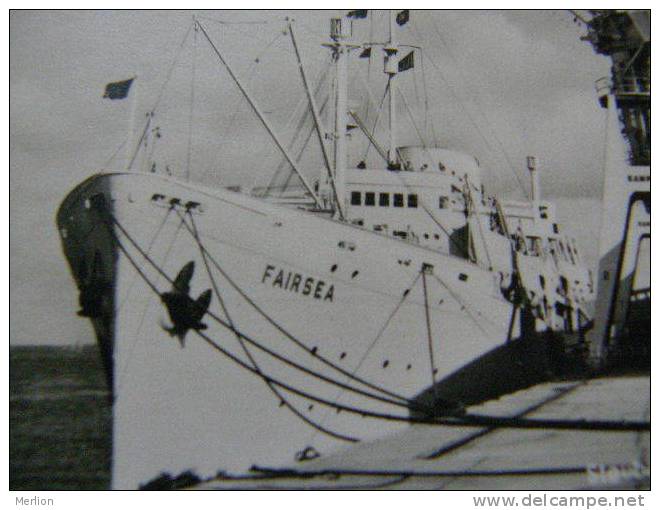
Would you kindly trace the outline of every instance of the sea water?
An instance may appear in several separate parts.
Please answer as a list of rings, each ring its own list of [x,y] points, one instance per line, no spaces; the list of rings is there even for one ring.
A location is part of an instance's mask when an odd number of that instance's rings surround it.
[[[96,346],[86,346],[82,348],[39,346],[10,347],[10,472],[9,489],[14,490],[95,490],[109,489],[110,484],[111,434],[111,407],[104,373]]]

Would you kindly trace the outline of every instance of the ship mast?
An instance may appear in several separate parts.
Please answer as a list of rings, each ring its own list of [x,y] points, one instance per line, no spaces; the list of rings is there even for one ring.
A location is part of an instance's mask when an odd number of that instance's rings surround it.
[[[533,221],[536,223],[539,217],[540,199],[540,181],[537,167],[536,158],[533,156],[527,156],[527,168],[530,174],[531,182],[531,195],[532,213]]]
[[[396,31],[395,25],[396,21],[395,12],[392,10],[389,11],[389,39],[388,43],[383,49],[385,53],[384,71],[388,76],[389,102],[389,136],[388,169],[398,169],[398,164],[396,137],[396,83],[395,78],[398,72],[397,65],[397,58],[398,48],[395,35]]]
[[[344,219],[344,215],[341,198],[343,193],[340,195],[337,190],[336,179],[336,173],[331,165],[324,137],[325,130],[323,126],[318,108],[308,80],[298,47],[294,33],[292,20],[288,20],[288,28],[297,60],[303,83],[308,99],[315,125],[315,129],[321,149],[324,162],[332,188],[336,207],[336,211],[340,219]]]
[[[331,23],[331,38],[334,42],[331,46],[333,50],[333,57],[335,61],[336,78],[335,114],[334,137],[334,181],[337,204],[342,204],[344,199],[345,177],[347,162],[346,129],[348,123],[347,112],[347,61],[349,46],[342,41],[345,37],[342,31],[342,18],[332,18]]]

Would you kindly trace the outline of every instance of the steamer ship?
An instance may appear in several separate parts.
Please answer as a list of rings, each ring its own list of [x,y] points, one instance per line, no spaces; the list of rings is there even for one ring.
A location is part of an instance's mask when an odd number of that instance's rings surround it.
[[[332,60],[332,98],[322,101],[308,77],[297,47],[295,24],[288,20],[286,30],[296,54],[307,107],[322,158],[324,174],[314,181],[279,135],[199,19],[193,26],[234,82],[302,186],[302,193],[268,194],[207,186],[153,171],[101,172],[80,183],[64,200],[56,216],[63,249],[80,292],[80,314],[93,322],[113,397],[113,487],[135,488],[164,472],[178,473],[190,468],[204,476],[220,470],[239,474],[255,463],[278,465],[309,459],[399,430],[414,422],[432,422],[446,418],[462,419],[464,406],[525,386],[587,359],[586,333],[592,324],[587,305],[593,298],[593,285],[574,239],[561,232],[554,204],[541,198],[536,160],[527,158],[532,192],[531,201],[503,201],[486,193],[479,162],[468,154],[428,144],[402,146],[397,143],[397,77],[410,68],[415,54],[397,44],[397,33],[411,16],[407,11],[388,14],[388,33],[383,43],[357,43],[350,28],[367,14],[356,10],[332,21],[327,48]],[[348,65],[368,51],[370,59],[380,50],[388,93],[389,140],[385,148],[349,103]],[[348,130],[363,134],[382,162],[376,166],[348,158]],[[332,114],[322,115],[328,103]]]

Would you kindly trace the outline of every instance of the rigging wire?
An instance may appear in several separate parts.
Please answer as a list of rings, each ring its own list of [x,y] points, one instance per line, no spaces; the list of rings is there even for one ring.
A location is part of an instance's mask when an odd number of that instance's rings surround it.
[[[129,368],[133,355],[135,349],[137,345],[147,312],[153,303],[153,300],[149,300],[146,304],[142,312],[134,338],[129,349],[125,364],[120,370],[117,380],[117,394],[120,391],[125,375]],[[174,246],[178,238],[182,225],[182,221],[177,226],[173,237],[169,244],[161,263],[162,267],[166,264],[172,249]],[[169,208],[164,220],[167,219],[172,208]],[[139,277],[136,273],[135,279],[131,285],[132,286]],[[124,303],[128,301],[128,296],[124,299]],[[148,254],[151,247],[150,245],[147,252]],[[155,241],[157,236],[153,236]]]
[[[323,363],[351,379],[379,392],[404,402],[409,405],[411,401],[404,397],[373,384],[356,376],[352,373],[330,361],[308,347],[298,339],[276,322],[267,314],[242,290],[219,264],[203,245],[202,245],[211,263],[222,275],[227,281],[242,297],[251,306],[274,327],[301,348]]]
[[[469,414],[445,417],[427,416],[420,417],[399,415],[368,410],[333,402],[290,385],[270,376],[263,374],[269,381],[285,390],[320,404],[343,410],[366,417],[377,418],[387,420],[448,426],[495,427],[522,429],[533,429],[544,428],[560,430],[580,430],[622,432],[639,431],[650,431],[651,426],[650,422],[640,421],[633,421],[554,419],[528,419],[517,417],[504,417],[475,414]],[[146,283],[153,291],[160,295],[160,292],[154,283],[149,280],[144,272],[131,256],[115,234],[109,222],[104,221],[111,235],[119,248]],[[255,369],[225,349],[199,330],[194,330],[196,334],[200,336],[215,349],[224,354],[250,372],[255,373]],[[139,245],[135,245],[121,225],[113,216],[109,215],[112,221],[124,234],[140,253],[143,253]],[[168,280],[173,281],[161,268],[156,267]],[[216,320],[221,321],[219,317],[215,316]]]
[[[189,112],[188,141],[186,165],[186,172],[185,177],[186,181],[190,181],[191,164],[194,123],[195,89],[195,85],[197,50],[198,27],[196,22],[193,17],[194,22],[193,49],[191,76],[191,86],[190,105]]]
[[[264,374],[266,378],[274,384],[290,392],[323,405],[335,408],[365,417],[409,423],[415,423],[439,426],[454,426],[485,427],[519,429],[587,430],[592,431],[630,432],[641,431],[650,431],[650,422],[638,421],[627,421],[564,419],[538,419],[468,414],[462,416],[445,418],[432,416],[426,417],[405,416],[368,410],[335,402],[292,386],[278,379]],[[200,330],[194,330],[196,334],[206,341],[209,345],[234,361],[244,368],[254,373],[254,369],[219,345]]]
[[[429,99],[426,75],[425,52],[420,50],[421,64],[422,78],[424,94],[425,132],[428,132],[428,121],[430,117],[431,131],[431,135],[435,145],[438,141],[437,134],[435,128],[435,123],[432,116],[429,115],[430,111]]]
[[[650,422],[640,421],[586,420],[562,419],[527,419],[515,417],[502,417],[486,415],[470,414],[448,417],[424,416],[425,417],[405,416],[369,410],[337,403],[292,386],[264,373],[263,377],[279,387],[292,393],[326,406],[332,407],[365,417],[410,423],[420,423],[432,425],[449,426],[494,427],[522,429],[531,429],[546,428],[562,430],[616,431],[620,432],[639,431],[650,431]],[[104,221],[111,235],[119,248],[152,291],[160,295],[160,292],[154,283],[149,280],[144,271],[135,261],[112,230],[112,226],[108,221]],[[223,354],[240,366],[256,375],[262,376],[251,366],[225,349],[207,335],[197,329],[193,331],[203,339],[214,349]],[[121,225],[112,215],[108,214],[115,225],[125,234],[125,231]],[[161,268],[155,267],[158,271],[165,275],[168,281],[173,281]],[[143,253],[139,245],[134,245],[137,250]],[[217,315],[215,320],[221,320]]]
[[[437,372],[435,365],[433,347],[432,333],[431,328],[430,315],[426,277],[426,272],[423,267],[420,272],[422,276],[423,289],[425,308],[425,318],[427,330],[427,340],[429,355],[431,374],[431,386],[435,391],[436,387],[436,381],[435,377]]]
[[[304,175],[297,166],[266,118],[249,94],[242,83],[234,72],[204,28],[201,24],[197,23],[203,35],[224,68],[229,74],[232,79],[250,105],[252,111],[259,120],[273,142],[295,171],[307,192],[313,199],[316,205],[321,209],[323,208],[322,202],[310,185]]]
[[[288,146],[288,150],[293,150],[295,145],[303,131],[303,127],[311,115],[310,109],[304,107],[307,103],[302,97],[298,102],[287,123],[285,129],[290,129],[295,118],[299,115],[298,111],[301,107],[304,109],[296,127],[292,138]],[[282,158],[266,189],[262,196],[266,196],[275,188],[275,184],[283,171],[288,168],[286,159]],[[315,82],[317,83],[314,93],[315,96],[318,95],[323,86],[327,81],[329,75],[328,70],[330,63],[329,61],[319,69]],[[298,152],[295,159],[296,163],[300,162],[301,158],[309,143],[314,132],[314,127],[310,125],[310,128],[301,147]],[[296,173],[289,167],[289,172],[282,187],[283,191],[287,189],[291,180]],[[320,108],[320,114],[323,114],[330,99],[329,95],[323,99]]]
[[[415,120],[410,107],[405,96],[399,87],[397,90],[400,96],[403,100],[404,105],[407,111],[410,118],[412,124],[422,144],[422,146],[429,157],[431,159],[428,152],[427,147],[428,149],[428,144],[425,139],[420,130]]]
[[[157,228],[146,248],[146,253],[149,254],[153,245],[160,234],[161,231],[167,221],[172,210],[172,206],[167,211],[161,222]],[[132,281],[131,284],[127,290],[126,294],[117,308],[117,314],[119,314],[123,309],[131,293],[134,286],[138,280],[137,275]]]
[[[307,352],[325,364],[345,375],[349,375],[351,379],[364,385],[402,401],[407,408],[411,402],[404,397],[399,396],[364,380],[356,376],[351,376],[349,372],[336,365],[313,350],[308,348],[284,329],[254,303],[236,284],[219,265],[202,244],[201,248],[205,251],[209,260],[223,276],[240,294],[256,310],[274,326]],[[146,261],[162,276],[171,284],[175,281],[167,275],[139,245],[118,221],[110,214],[111,220]],[[239,331],[215,314],[207,312],[208,315],[221,325],[237,334],[253,345],[263,350],[268,349]],[[368,393],[356,388],[346,387],[352,391],[359,392],[371,398],[395,405],[400,405],[403,403],[389,400],[384,397]],[[147,278],[145,274],[133,260],[132,264],[143,278]],[[160,294],[155,285],[149,281],[149,286],[156,292]],[[342,384],[327,377],[327,382],[338,385]],[[184,221],[184,225],[191,235],[193,235],[190,226]],[[113,233],[114,239],[122,249],[120,241]],[[295,363],[280,356],[281,361]],[[271,351],[267,353],[275,357],[279,355]],[[122,251],[129,257],[127,250],[123,247]],[[319,378],[326,377],[318,373]]]
[[[384,102],[387,96],[389,91],[390,81],[388,80],[385,86],[384,92],[377,110],[376,118],[374,120],[373,126],[371,131],[373,137],[375,134],[377,126],[383,107]],[[368,143],[363,156],[362,161],[367,161],[368,154],[371,147],[371,143]]]
[[[489,150],[493,152],[498,152],[491,144],[481,129],[478,122],[474,118],[454,89],[444,75],[440,66],[431,58],[430,54],[427,53],[426,56],[428,60],[437,71],[441,80],[454,98],[456,102],[461,108]],[[525,187],[517,172],[514,170],[514,166],[505,150],[501,141],[496,135],[493,135],[499,143],[501,151],[508,165],[509,170],[511,171],[524,197],[529,198]],[[413,24],[413,29],[420,41],[424,41],[417,28]]]
[[[240,332],[231,321],[227,324],[211,314],[208,314],[222,326],[234,332],[240,340],[244,340],[263,352],[284,363],[303,372],[318,378],[323,381],[369,398],[399,407],[408,408],[408,404],[376,395],[342,383],[320,373],[299,364],[287,358]],[[210,259],[211,257],[199,238],[199,233],[196,241],[204,259]],[[210,268],[207,265],[207,272],[210,278],[214,281]],[[215,292],[219,293],[218,286],[214,283]]]
[[[302,146],[298,152],[296,159],[297,164],[302,158],[303,154],[307,147],[311,139],[314,132],[314,127],[310,126],[308,133]],[[295,172],[289,168],[289,172],[285,181],[281,187],[282,191],[287,190],[291,180],[295,175]],[[277,177],[277,174],[282,170],[286,169],[288,165],[284,159],[278,169],[271,182],[274,182]],[[325,110],[330,98],[326,97],[322,103],[320,109],[321,115]],[[310,112],[307,112],[301,120],[301,124],[303,125],[309,117]],[[298,133],[297,132],[292,140],[292,145],[298,137]],[[269,189],[273,189],[273,185],[269,184]],[[302,133],[302,126],[300,131]]]
[[[180,57],[186,42],[192,29],[195,24],[190,24],[173,58],[166,75],[166,78],[161,87],[153,107],[149,110],[149,114],[145,126],[132,154],[128,167],[129,171],[131,169],[144,140],[147,135],[149,127],[155,111],[159,106],[164,94],[166,88],[172,76],[173,71]]]
[[[470,311],[470,307],[461,300],[457,295],[440,277],[435,274],[431,275],[445,288],[454,300],[458,303],[461,308],[461,310],[465,311],[470,318],[481,331],[484,335],[488,335],[488,333],[483,327],[478,319],[472,315]]]
[[[355,73],[359,78],[367,94],[367,113],[361,127],[366,137],[368,138],[364,156],[362,160],[366,163],[366,159],[371,145],[381,154],[381,150],[375,141],[375,137],[378,120],[383,108],[384,101],[387,96],[389,89],[389,80],[386,84],[383,96],[377,107],[377,102],[374,97],[368,84],[361,72]],[[368,129],[365,124],[369,121],[368,115],[369,105],[373,106],[376,111],[376,118],[371,132],[367,134]],[[387,156],[386,153],[383,157],[387,163]]]
[[[251,86],[255,77],[258,65],[266,54],[271,48],[283,35],[282,33],[278,32],[257,54],[257,55],[252,62],[247,72],[247,80],[248,86]],[[227,138],[231,128],[233,127],[242,104],[238,99],[241,97],[240,91],[234,89],[234,99],[232,102],[235,106],[227,124],[224,130],[224,136],[221,138]],[[217,162],[220,158],[221,152],[223,148],[221,143],[220,144],[212,161]],[[201,180],[204,180],[213,169],[213,164],[202,174]]]
[[[263,373],[256,368],[250,365],[222,347],[207,335],[198,330],[194,330],[196,334],[206,341],[207,344],[217,351],[223,354],[241,367],[258,376],[268,383],[279,387],[301,397],[323,404],[329,404],[328,400],[312,396],[312,394],[305,392],[271,377]],[[320,431],[332,437],[350,442],[356,442],[360,440],[355,438],[337,433],[325,428],[308,418],[298,411],[292,405],[287,406],[294,414],[305,422]],[[160,295],[158,288],[147,278],[145,273],[133,259],[121,242],[113,233],[115,241],[120,250],[129,261],[133,267],[140,275],[148,286],[157,294]],[[242,338],[248,340],[247,336],[241,334]],[[286,405],[287,403],[283,398],[282,402]],[[219,321],[221,320],[217,317],[213,317]],[[111,225],[107,227],[111,230]],[[236,329],[236,334],[240,334]]]
[[[495,130],[491,128],[491,132],[507,162],[510,169],[517,181],[524,196],[529,199],[529,195],[518,174],[515,170],[515,166],[511,160],[508,153],[504,147],[503,143],[497,134]],[[462,75],[461,68],[457,64],[449,47],[442,36],[434,19],[433,23],[433,27],[441,42],[445,48],[450,59],[454,64],[459,73]],[[492,123],[486,113],[486,109],[481,105],[478,97],[473,98],[486,121],[486,125],[490,127]]]
[[[124,140],[116,149],[113,153],[108,159],[101,167],[103,169],[107,171],[108,167],[120,152],[126,145],[129,141],[127,136]]]
[[[355,375],[362,366],[367,357],[373,348],[389,325],[391,321],[398,311],[416,284],[420,277],[421,273],[417,273],[416,277],[410,285],[405,289],[396,305],[375,337],[364,352],[358,361],[357,365],[355,367],[351,372],[351,377]],[[343,390],[340,389],[333,400],[338,401],[343,394]],[[327,412],[323,419],[322,424],[328,416]],[[311,435],[310,442],[313,440],[315,435]]]
[[[190,218],[193,232],[192,233],[198,245],[208,276],[211,281],[215,293],[227,318],[229,329],[233,331],[240,346],[253,367],[276,397],[296,416],[304,422],[311,426],[316,430],[336,438],[350,442],[358,441],[354,438],[348,436],[336,433],[312,420],[306,416],[294,406],[276,389],[274,385],[263,377],[263,373],[255,359],[243,341],[243,339],[236,328],[226,307],[218,286],[209,266],[206,251],[202,245],[193,215],[189,209],[187,213]],[[177,212],[183,223],[186,219],[177,211]]]

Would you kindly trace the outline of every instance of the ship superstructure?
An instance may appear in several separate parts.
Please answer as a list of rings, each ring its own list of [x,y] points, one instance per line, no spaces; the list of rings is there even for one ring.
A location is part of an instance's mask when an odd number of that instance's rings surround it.
[[[80,290],[81,314],[92,320],[110,377],[114,395],[113,486],[134,487],[166,471],[173,473],[192,468],[201,474],[244,471],[257,461],[276,465],[306,459],[403,428],[413,420],[433,424],[448,416],[456,420],[464,406],[538,381],[568,358],[580,358],[590,320],[586,307],[593,289],[575,242],[560,231],[553,204],[541,199],[536,160],[531,156],[526,163],[533,183],[530,202],[503,202],[485,192],[477,159],[443,147],[398,145],[393,127],[396,121],[396,75],[411,63],[395,43],[398,26],[408,21],[408,11],[390,14],[388,42],[381,44],[390,94],[388,103],[390,130],[387,150],[382,147],[348,104],[346,69],[348,58],[371,48],[350,39],[347,18],[332,19],[329,47],[335,68],[333,127],[327,130],[297,50],[293,23],[287,22],[324,161],[324,176],[315,181],[308,177],[199,21],[195,21],[195,31],[203,35],[302,184],[304,193],[270,198],[196,184],[151,172],[102,173],[89,178],[70,193],[57,214],[65,254]],[[383,158],[381,167],[348,166],[346,133],[351,118]]]

